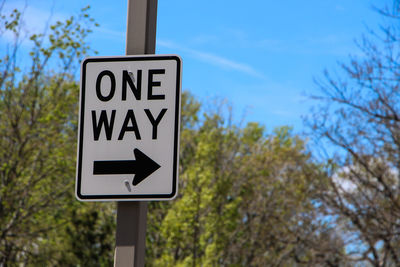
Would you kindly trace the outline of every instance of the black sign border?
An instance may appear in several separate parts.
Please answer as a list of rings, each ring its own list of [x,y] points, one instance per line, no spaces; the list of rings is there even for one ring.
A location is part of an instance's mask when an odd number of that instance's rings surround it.
[[[103,57],[89,57],[83,60],[81,67],[80,104],[79,132],[78,151],[76,186],[75,192],[78,200],[85,201],[130,201],[139,201],[143,199],[147,200],[170,200],[176,197],[178,189],[177,186],[178,178],[179,144],[180,111],[181,83],[182,62],[180,57],[176,55],[154,55],[148,56],[142,55],[140,56]],[[175,60],[177,65],[175,112],[174,139],[173,164],[173,177],[172,192],[169,194],[145,194],[107,195],[82,195],[81,192],[82,168],[83,138],[85,103],[86,65],[92,62],[109,62],[132,61],[159,61],[162,60]]]

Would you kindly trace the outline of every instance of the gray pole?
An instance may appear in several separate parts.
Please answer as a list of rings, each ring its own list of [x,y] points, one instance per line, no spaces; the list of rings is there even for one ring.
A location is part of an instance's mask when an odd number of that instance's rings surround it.
[[[114,266],[119,267],[140,267],[144,266],[145,252],[146,227],[147,219],[147,202],[143,201],[139,202],[117,202],[117,209],[116,245],[114,259]],[[155,54],[156,32],[157,0],[128,0],[127,28],[126,45],[126,55],[145,54]]]

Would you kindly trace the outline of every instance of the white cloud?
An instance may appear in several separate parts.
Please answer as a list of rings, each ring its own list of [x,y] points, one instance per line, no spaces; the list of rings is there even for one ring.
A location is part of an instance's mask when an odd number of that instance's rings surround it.
[[[94,33],[100,33],[104,36],[106,36],[110,39],[118,38],[122,38],[124,41],[126,37],[126,33],[124,32],[112,30],[103,27],[99,27],[94,29]]]
[[[157,44],[163,47],[177,50],[186,53],[190,56],[201,61],[227,69],[238,71],[258,78],[265,79],[264,75],[256,70],[251,66],[245,63],[239,62],[217,55],[211,53],[193,49],[175,44],[175,43],[170,41],[158,40]]]

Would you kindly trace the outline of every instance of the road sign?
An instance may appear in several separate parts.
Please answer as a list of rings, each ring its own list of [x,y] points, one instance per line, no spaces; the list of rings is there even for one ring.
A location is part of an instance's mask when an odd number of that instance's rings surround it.
[[[93,57],[83,60],[81,68],[81,83],[76,188],[76,195],[78,199],[87,201],[106,200],[166,200],[174,198],[177,193],[180,107],[181,67],[181,59],[175,55],[156,55],[144,56],[100,57]]]

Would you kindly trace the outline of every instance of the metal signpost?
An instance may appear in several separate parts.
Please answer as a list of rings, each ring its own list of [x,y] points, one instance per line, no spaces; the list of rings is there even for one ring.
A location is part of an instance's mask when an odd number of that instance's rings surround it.
[[[147,207],[147,200],[171,200],[177,195],[181,76],[181,59],[175,55],[143,55],[155,53],[157,0],[128,0],[126,52],[127,56],[119,57],[93,57],[85,59],[82,63],[78,149],[76,195],[80,201],[118,201],[117,214],[116,245],[114,259],[114,266],[144,266]]]

